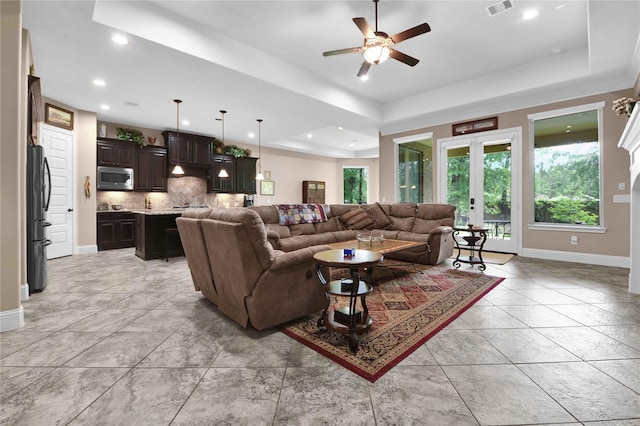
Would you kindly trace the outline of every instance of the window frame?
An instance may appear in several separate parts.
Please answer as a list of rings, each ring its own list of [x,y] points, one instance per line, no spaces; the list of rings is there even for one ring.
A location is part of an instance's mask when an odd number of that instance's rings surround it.
[[[530,114],[527,116],[529,123],[529,187],[531,195],[530,218],[528,225],[529,230],[561,231],[568,232],[601,233],[606,232],[604,210],[603,162],[603,109],[606,102],[599,102],[587,104]],[[599,158],[599,225],[569,224],[561,224],[542,222],[535,222],[535,146],[534,125],[535,121],[550,118],[593,110],[597,110],[598,128]]]

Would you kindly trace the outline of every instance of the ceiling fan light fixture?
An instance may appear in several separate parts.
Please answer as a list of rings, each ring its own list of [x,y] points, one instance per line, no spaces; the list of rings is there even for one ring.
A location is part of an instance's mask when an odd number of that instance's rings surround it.
[[[377,64],[381,63],[385,61],[389,58],[391,51],[387,46],[373,45],[365,49],[363,53],[364,59],[368,62],[372,64]]]

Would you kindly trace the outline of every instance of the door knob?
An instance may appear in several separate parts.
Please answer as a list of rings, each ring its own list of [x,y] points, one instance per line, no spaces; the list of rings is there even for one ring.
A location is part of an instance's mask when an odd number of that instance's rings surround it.
[[[74,210],[72,208],[68,208],[67,211],[67,212],[71,212]]]

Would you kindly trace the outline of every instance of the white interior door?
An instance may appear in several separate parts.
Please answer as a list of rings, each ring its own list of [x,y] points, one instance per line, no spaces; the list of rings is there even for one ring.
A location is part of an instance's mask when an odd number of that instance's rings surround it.
[[[69,131],[41,123],[39,141],[43,148],[49,164],[51,177],[51,199],[45,220],[52,225],[45,228],[46,236],[53,243],[47,247],[47,259],[51,259],[71,255],[73,251],[73,235],[75,215],[73,211],[74,207],[73,172],[74,134]]]
[[[438,177],[439,201],[457,206],[455,226],[464,227],[470,224],[488,229],[488,239],[485,245],[485,250],[514,253],[518,252],[520,222],[519,213],[521,187],[518,164],[520,164],[520,129],[509,129],[449,138],[438,140],[439,173]]]

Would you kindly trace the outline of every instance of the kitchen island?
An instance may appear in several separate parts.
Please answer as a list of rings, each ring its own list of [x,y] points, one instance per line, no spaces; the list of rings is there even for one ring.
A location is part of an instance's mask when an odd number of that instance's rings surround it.
[[[164,229],[171,228],[177,228],[176,223],[176,218],[181,216],[184,209],[175,209],[134,210],[135,222],[135,255],[144,260],[160,259],[165,257],[165,248],[168,243],[168,252],[170,257],[179,256],[183,256],[184,252],[178,233],[166,235]]]

